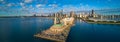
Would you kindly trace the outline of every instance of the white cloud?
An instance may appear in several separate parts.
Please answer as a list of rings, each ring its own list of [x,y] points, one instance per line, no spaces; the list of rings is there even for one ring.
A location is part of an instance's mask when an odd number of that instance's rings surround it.
[[[24,0],[25,3],[30,3],[34,0]]]
[[[54,7],[58,7],[58,5],[56,4],[49,4],[48,6],[56,8]]]
[[[9,7],[13,5],[10,3],[6,5]]]
[[[9,7],[14,6],[18,6],[20,4],[10,3],[5,3],[4,2],[5,6]]]
[[[38,8],[45,5],[41,4],[37,4],[36,7]]]
[[[20,3],[21,6],[24,6],[24,3]]]
[[[22,8],[23,9],[27,8],[25,7],[25,3],[21,3],[23,2],[19,3],[19,4]]]

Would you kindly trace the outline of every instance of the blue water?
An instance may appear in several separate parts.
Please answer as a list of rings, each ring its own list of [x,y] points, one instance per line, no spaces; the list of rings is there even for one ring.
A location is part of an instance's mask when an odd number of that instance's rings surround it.
[[[34,37],[33,35],[49,28],[49,27],[53,25],[53,19],[49,18],[38,17],[34,18],[0,18],[0,42],[53,42],[48,40],[42,39],[38,38],[40,39]],[[78,18],[75,22],[75,24],[72,28],[71,26],[71,30],[70,32],[67,40],[65,41],[68,42],[120,42],[120,25],[115,25],[111,24],[113,25],[107,24],[92,24],[86,23],[83,21],[79,19]]]

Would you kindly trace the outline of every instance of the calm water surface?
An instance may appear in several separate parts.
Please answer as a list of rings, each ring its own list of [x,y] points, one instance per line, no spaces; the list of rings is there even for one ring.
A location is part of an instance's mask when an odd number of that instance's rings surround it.
[[[53,25],[53,19],[49,18],[38,17],[34,18],[0,18],[0,42],[53,42],[48,40],[43,39],[39,39],[34,37],[33,35],[47,29],[51,26]],[[71,26],[71,30],[70,32],[67,40],[65,41],[68,42],[120,42],[120,25],[116,25],[104,24],[92,24],[86,23],[82,21],[79,19],[78,18],[75,22],[75,24],[72,28]]]

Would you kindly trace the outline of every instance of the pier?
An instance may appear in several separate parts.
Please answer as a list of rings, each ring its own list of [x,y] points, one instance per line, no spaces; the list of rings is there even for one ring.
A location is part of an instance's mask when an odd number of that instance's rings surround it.
[[[58,42],[65,42],[69,34],[69,32],[71,28],[69,27],[73,26],[74,22],[73,12],[71,12],[71,15],[73,16],[69,17],[66,15],[65,15],[62,17],[60,17],[55,14],[54,23],[54,25],[50,27],[50,28],[39,33],[34,35],[36,37],[50,40]]]
[[[51,40],[59,42],[65,42],[69,33],[70,29],[70,27],[73,25],[68,25],[60,27],[56,26],[53,25],[50,29],[44,31],[33,36],[38,37],[45,39]],[[56,28],[57,28],[57,29],[56,30]],[[57,31],[58,30],[60,31]]]

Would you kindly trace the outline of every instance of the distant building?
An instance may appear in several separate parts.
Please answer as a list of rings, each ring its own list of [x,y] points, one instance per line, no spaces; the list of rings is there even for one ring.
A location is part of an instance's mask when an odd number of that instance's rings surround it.
[[[74,11],[71,11],[70,13],[70,17],[74,17],[75,14]]]
[[[34,14],[33,16],[36,17],[38,15]]]
[[[93,10],[92,9],[90,17],[96,18],[97,16],[98,18],[98,15],[94,13],[96,12]]]
[[[93,9],[91,15],[94,15],[95,13]]]
[[[55,17],[55,13],[54,12],[52,16]]]
[[[79,16],[81,18],[88,18],[89,15],[88,14],[84,14],[80,13]]]

